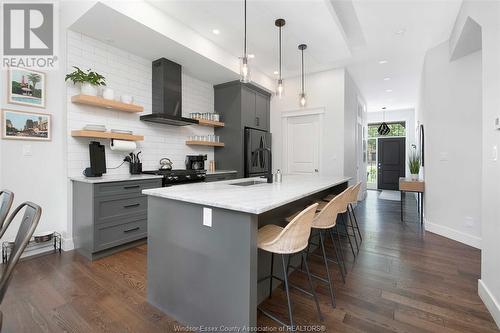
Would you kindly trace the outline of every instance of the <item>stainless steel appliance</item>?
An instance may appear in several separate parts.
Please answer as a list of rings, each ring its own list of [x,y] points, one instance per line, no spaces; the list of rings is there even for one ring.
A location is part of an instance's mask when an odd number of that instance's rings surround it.
[[[172,170],[173,162],[168,158],[162,158],[159,162],[160,166],[159,169],[162,170]]]
[[[179,184],[183,184],[197,182],[201,182],[205,180],[206,176],[206,170],[180,170],[182,169],[173,170],[159,169],[161,170],[144,171],[141,173],[145,174],[162,175],[163,179],[162,186],[165,187]]]
[[[271,138],[271,134],[265,131],[249,128],[245,128],[245,138],[244,142],[245,156],[244,155],[245,163],[245,169],[244,171],[245,177],[267,176],[272,174]]]
[[[189,170],[204,170],[205,168],[205,161],[207,160],[207,156],[206,154],[204,155],[187,155],[185,161],[186,169]]]

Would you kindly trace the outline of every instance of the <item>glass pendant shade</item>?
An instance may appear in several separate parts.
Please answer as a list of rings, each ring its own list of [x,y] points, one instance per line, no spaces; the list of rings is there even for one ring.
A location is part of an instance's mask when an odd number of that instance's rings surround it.
[[[282,98],[284,94],[284,87],[283,80],[281,79],[279,79],[277,83],[276,95],[278,98]]]
[[[306,96],[306,94],[305,93],[301,93],[299,97],[300,97],[299,99],[299,103],[301,107],[305,107],[307,103]]]
[[[240,81],[244,83],[249,83],[250,81],[250,69],[248,65],[248,59],[247,57],[244,57],[240,58]]]

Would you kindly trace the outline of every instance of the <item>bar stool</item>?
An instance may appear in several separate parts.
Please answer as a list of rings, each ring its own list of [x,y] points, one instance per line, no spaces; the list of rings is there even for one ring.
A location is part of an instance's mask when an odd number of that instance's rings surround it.
[[[337,195],[330,195],[322,199],[324,205],[329,202],[334,198],[340,197],[342,199],[338,199],[343,203],[339,206],[341,207],[339,213],[341,217],[342,224],[351,249],[352,254],[356,259],[356,255],[359,251],[359,247],[355,233],[354,228],[351,221],[350,216],[348,213],[348,203],[350,199],[350,194],[354,186],[350,186],[344,191]],[[353,244],[351,240],[351,236],[355,237],[354,238],[357,250],[355,252]],[[348,226],[353,231],[352,235],[348,231]],[[348,215],[346,220],[345,215]],[[351,224],[348,223],[351,222]]]
[[[288,305],[288,309],[290,325],[288,325],[269,312],[259,307],[258,308],[263,314],[283,325],[288,328],[294,329],[294,324],[290,297],[289,288],[292,287],[310,296],[314,299],[320,320],[323,321],[323,317],[320,310],[318,299],[314,290],[311,277],[305,256],[304,249],[307,248],[314,216],[318,204],[313,204],[302,211],[289,223],[283,228],[272,224],[264,226],[258,230],[258,248],[271,253],[271,270],[270,275],[259,280],[259,283],[270,278],[269,293],[271,298],[273,278],[278,280],[284,282]],[[285,256],[289,257],[297,253],[302,253],[302,258],[305,262],[306,271],[311,292],[309,292],[297,286],[288,284],[287,267]],[[284,279],[279,278],[273,274],[274,258],[275,253],[281,255]]]
[[[360,239],[360,245],[362,241],[362,237],[355,213],[354,209],[358,202],[359,193],[361,186],[361,182],[359,182],[355,185],[354,185],[350,193],[348,200],[348,209],[350,212],[353,218],[354,223],[354,227],[357,231]]]
[[[317,229],[319,237],[319,244],[312,244],[319,246],[322,252],[322,257],[324,261],[327,277],[326,279],[313,273],[310,275],[328,284],[333,308],[336,307],[333,281],[332,281],[328,265],[328,261],[336,263],[339,267],[344,284],[345,284],[345,276],[344,271],[346,271],[342,251],[340,251],[340,256],[336,246],[333,234],[333,231],[337,224],[337,216],[344,207],[343,197],[340,195],[335,197],[322,208],[315,216],[312,225],[312,233]],[[329,233],[331,238],[332,244],[335,252],[336,260],[334,260],[328,257],[325,250],[325,238],[327,233]],[[337,231],[338,244],[341,245],[339,235]],[[312,234],[311,238],[316,236]]]

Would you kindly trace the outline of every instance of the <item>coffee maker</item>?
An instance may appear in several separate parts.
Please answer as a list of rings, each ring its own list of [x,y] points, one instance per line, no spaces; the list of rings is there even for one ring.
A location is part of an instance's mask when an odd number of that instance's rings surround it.
[[[207,156],[206,154],[204,155],[187,155],[185,161],[187,171],[188,170],[204,170],[205,168],[205,160],[207,160]]]

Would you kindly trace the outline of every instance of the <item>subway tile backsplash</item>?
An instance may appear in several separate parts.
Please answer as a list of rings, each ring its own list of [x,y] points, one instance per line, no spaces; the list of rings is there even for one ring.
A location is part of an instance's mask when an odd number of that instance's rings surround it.
[[[193,135],[206,135],[213,134],[213,128],[201,126],[185,126],[179,127],[143,122],[139,120],[139,115],[151,113],[151,64],[154,59],[145,59],[111,46],[79,33],[68,31],[68,46],[67,73],[73,70],[72,66],[77,66],[83,69],[91,68],[105,76],[108,87],[114,90],[115,99],[124,94],[133,95],[135,104],[144,105],[144,113],[133,114],[71,103],[71,96],[78,94],[80,90],[68,82],[67,90],[68,116],[68,176],[78,176],[82,174],[83,169],[89,166],[88,144],[93,139],[77,138],[71,137],[71,130],[80,129],[87,124],[104,124],[108,130],[113,129],[133,130],[134,134],[144,135],[144,141],[138,142],[137,151],[142,151],[143,170],[157,169],[159,158],[169,157],[174,162],[174,168],[184,168],[184,159],[186,155],[195,154],[207,154],[209,160],[214,158],[213,147],[194,147],[185,145],[186,138]],[[182,78],[182,105],[184,117],[195,112],[213,112],[214,104],[214,94],[212,84],[198,80],[183,73]],[[122,163],[125,153],[111,151],[109,147],[110,140],[96,139],[106,146],[106,162],[108,168],[116,167]],[[109,169],[107,174],[128,174],[128,163],[116,169]]]

